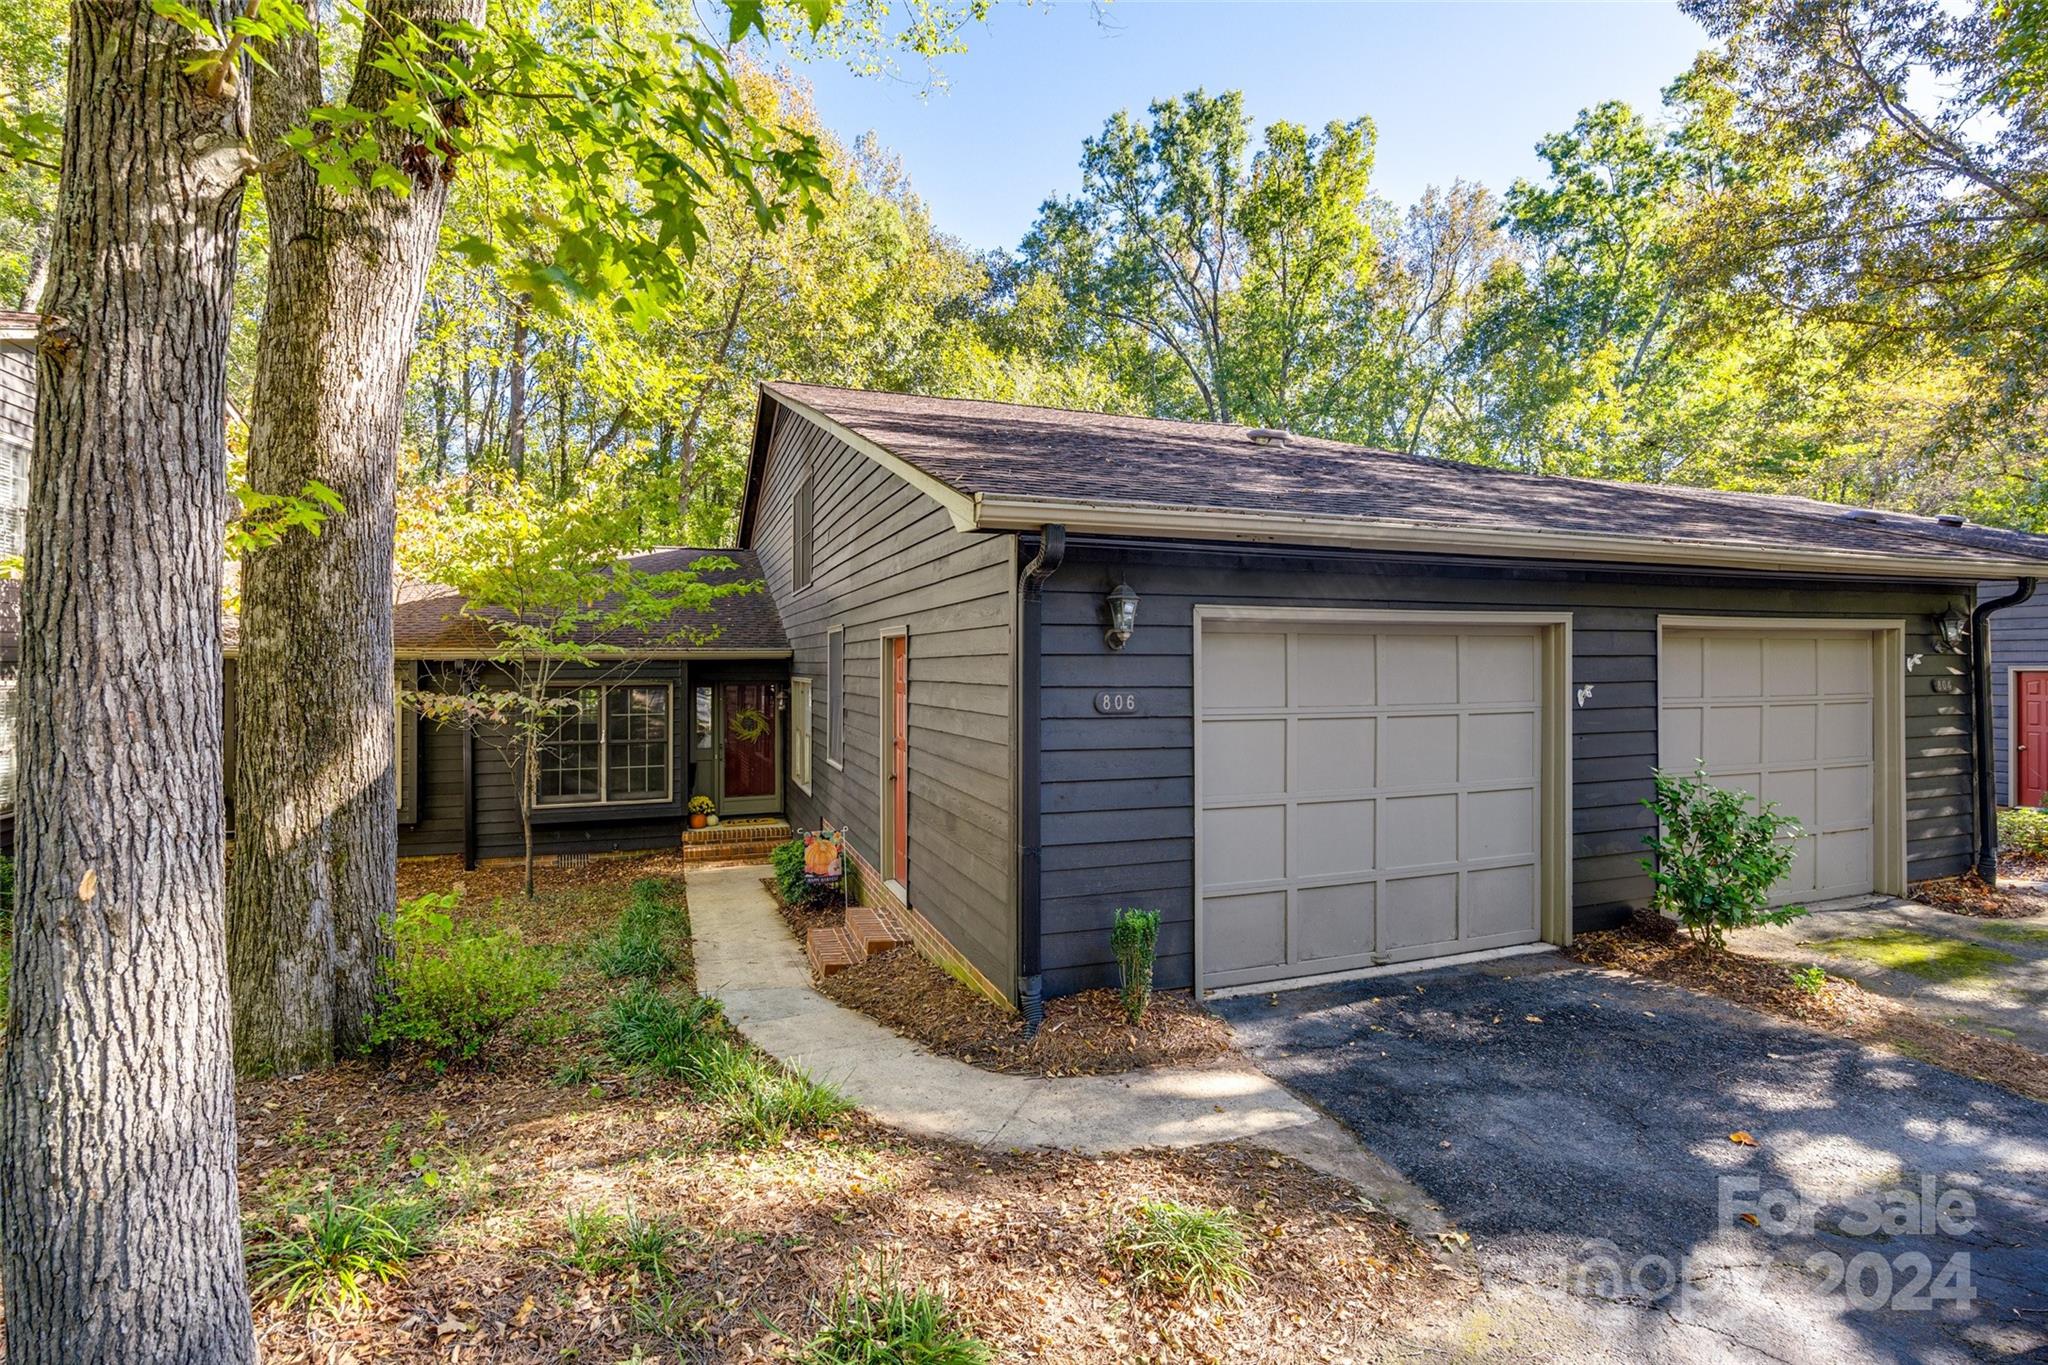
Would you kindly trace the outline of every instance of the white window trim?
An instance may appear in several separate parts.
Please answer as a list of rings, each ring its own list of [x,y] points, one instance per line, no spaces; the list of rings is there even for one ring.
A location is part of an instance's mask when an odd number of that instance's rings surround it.
[[[667,682],[621,680],[605,683],[564,684],[560,690],[572,692],[595,686],[600,694],[599,729],[599,797],[595,799],[551,799],[535,796],[535,809],[546,811],[625,808],[664,805],[674,800],[676,714],[674,708],[674,684]],[[609,705],[611,692],[616,689],[660,687],[667,695],[667,714],[666,761],[663,767],[663,790],[661,795],[614,799],[609,796]]]
[[[813,679],[808,676],[793,675],[790,680],[790,777],[792,784],[808,796],[812,791],[812,767],[814,759],[814,728],[812,720]]]
[[[825,666],[826,695],[825,716],[826,743],[824,757],[827,765],[836,771],[845,771],[845,759],[834,757],[835,738],[841,746],[844,740],[845,682],[846,664],[844,625],[829,626],[826,637]],[[832,664],[832,643],[835,636],[839,643],[839,665],[836,676]],[[837,688],[837,708],[835,712],[835,683]]]

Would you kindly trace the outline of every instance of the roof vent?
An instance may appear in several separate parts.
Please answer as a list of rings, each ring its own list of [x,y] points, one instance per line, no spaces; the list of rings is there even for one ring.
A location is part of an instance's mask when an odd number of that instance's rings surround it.
[[[1261,427],[1248,429],[1246,433],[1248,439],[1257,445],[1268,446],[1288,443],[1291,438],[1290,433],[1283,429]]]
[[[1941,526],[1953,528],[1961,528],[1967,524],[1966,518],[1957,513],[1939,514],[1936,519]]]
[[[1842,514],[1842,519],[1847,521],[1868,524],[1877,524],[1880,520],[1879,514],[1874,510],[1858,508],[1850,510]]]

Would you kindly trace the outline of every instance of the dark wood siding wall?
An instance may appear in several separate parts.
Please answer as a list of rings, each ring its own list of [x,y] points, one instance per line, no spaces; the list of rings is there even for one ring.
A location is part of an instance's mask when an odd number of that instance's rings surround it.
[[[1991,619],[1994,744],[1993,749],[1998,800],[2002,804],[2013,801],[2010,669],[2048,669],[2048,584],[2025,604],[1995,613]],[[1981,584],[1981,601],[2009,594],[2016,585],[2007,581]]]
[[[958,532],[936,500],[811,423],[785,412],[774,433],[759,488],[751,538],[795,652],[793,673],[814,679],[812,791],[789,788],[790,816],[801,827],[839,826],[871,865],[880,865],[881,630],[907,626],[909,669],[909,902],[995,985],[1013,990],[1016,956],[1013,715],[1015,536]],[[793,588],[792,503],[807,466],[812,479],[813,581],[806,589]],[[844,767],[834,767],[826,674],[827,632],[844,628]]]
[[[1934,654],[1931,620],[1966,590],[1685,581],[1534,568],[1437,568],[1147,549],[1117,554],[1077,543],[1046,589],[1042,742],[1043,912],[1047,992],[1054,995],[1113,982],[1107,927],[1114,907],[1145,906],[1163,911],[1158,980],[1172,988],[1191,983],[1193,873],[1192,609],[1198,602],[1394,609],[1571,611],[1574,683],[1594,690],[1574,712],[1574,924],[1580,930],[1610,925],[1648,897],[1649,883],[1639,864],[1651,817],[1642,806],[1658,754],[1657,619],[1660,614],[1903,617],[1909,653],[1925,654],[1906,682],[1908,858],[1911,879],[1953,874],[1968,864],[1971,820],[1968,696],[1935,693],[1936,675],[1962,676],[1962,658]],[[1137,633],[1120,654],[1105,645],[1103,598],[1121,576],[1142,596]],[[1098,717],[1092,699],[1100,689],[1136,690],[1144,711],[1136,717]]]

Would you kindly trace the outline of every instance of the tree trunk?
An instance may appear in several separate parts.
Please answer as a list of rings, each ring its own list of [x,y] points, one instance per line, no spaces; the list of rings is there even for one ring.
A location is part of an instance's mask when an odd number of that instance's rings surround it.
[[[224,944],[220,590],[225,498],[225,367],[242,188],[244,103],[232,82],[219,98],[181,72],[192,44],[144,3],[78,2],[71,8],[66,121],[30,473],[19,686],[18,909],[0,1122],[0,1216],[8,1360],[15,1365],[254,1361],[255,1351],[241,1246]],[[200,9],[224,29],[233,11],[200,0]]]
[[[391,612],[396,470],[407,367],[448,189],[439,155],[387,139],[386,158],[421,168],[412,194],[402,200],[387,191],[343,196],[318,186],[310,166],[296,157],[273,162],[264,184],[272,232],[266,307],[257,347],[247,478],[260,491],[289,495],[314,479],[335,490],[344,505],[317,535],[291,535],[251,556],[244,567],[238,670],[237,821],[229,921],[237,1065],[246,1073],[298,1073],[367,1044],[395,907],[396,796],[392,767],[395,698]],[[256,92],[256,132],[264,148],[301,123],[320,96],[318,46],[310,34],[278,44]],[[380,0],[367,11],[366,32],[397,32],[414,22],[431,34],[451,20],[482,21],[483,0]],[[349,100],[356,108],[381,108],[393,92],[393,79],[370,64],[377,50],[366,44]]]
[[[506,454],[516,483],[523,483],[525,475],[527,414],[527,351],[528,331],[525,305],[523,299],[514,301],[511,341],[508,359],[508,400],[509,406],[506,445]]]

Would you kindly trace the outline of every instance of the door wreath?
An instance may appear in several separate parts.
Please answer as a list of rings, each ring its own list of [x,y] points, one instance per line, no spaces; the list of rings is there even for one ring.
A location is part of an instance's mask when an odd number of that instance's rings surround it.
[[[730,737],[743,743],[751,743],[762,739],[769,733],[770,725],[768,717],[758,709],[745,708],[734,712],[728,718],[728,729]]]

